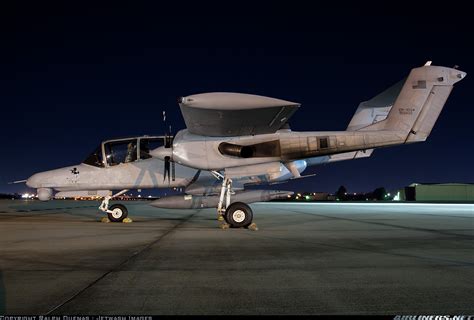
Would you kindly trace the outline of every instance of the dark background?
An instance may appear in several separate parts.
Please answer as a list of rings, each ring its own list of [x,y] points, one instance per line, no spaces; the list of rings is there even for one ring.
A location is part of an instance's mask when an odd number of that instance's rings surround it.
[[[410,69],[433,59],[433,65],[458,66],[469,75],[456,86],[427,142],[418,144],[376,150],[371,158],[309,168],[304,174],[317,173],[316,177],[286,183],[280,189],[335,192],[339,185],[345,185],[349,192],[370,191],[379,186],[392,190],[414,182],[474,182],[473,121],[474,117],[472,76],[473,40],[471,10],[454,2],[418,4],[388,3],[334,3],[322,5],[315,2],[259,2],[179,3],[175,6],[159,2],[93,3],[67,1],[59,4],[21,3],[2,13],[7,23],[1,30],[0,135],[2,144],[0,156],[0,192],[22,192],[28,189],[23,185],[7,185],[8,181],[25,179],[33,173],[81,162],[102,140],[115,137],[164,133],[161,112],[165,110],[174,131],[185,127],[176,100],[179,96],[212,91],[227,91],[251,93],[299,102],[303,105],[290,121],[294,131],[344,130],[360,102],[370,98],[407,75]]]

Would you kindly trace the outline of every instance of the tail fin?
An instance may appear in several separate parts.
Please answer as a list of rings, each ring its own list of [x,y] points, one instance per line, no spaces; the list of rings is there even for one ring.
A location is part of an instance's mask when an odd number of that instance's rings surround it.
[[[357,131],[363,128],[381,121],[385,120],[401,91],[406,79],[406,78],[396,83],[381,93],[369,100],[360,103],[346,130],[348,131]]]
[[[431,66],[429,62],[422,67],[412,69],[386,119],[360,129],[362,131],[376,131],[380,130],[395,131],[401,133],[406,137],[405,142],[410,142],[425,141],[429,135],[455,83],[463,79],[467,73],[455,69],[438,66]]]
[[[406,79],[406,77],[371,99],[360,103],[346,130],[347,131],[360,131],[369,126],[384,120],[386,119],[390,111],[401,91]],[[339,154],[331,155],[329,162],[351,159],[370,157],[375,149],[366,149],[368,150],[356,151]]]

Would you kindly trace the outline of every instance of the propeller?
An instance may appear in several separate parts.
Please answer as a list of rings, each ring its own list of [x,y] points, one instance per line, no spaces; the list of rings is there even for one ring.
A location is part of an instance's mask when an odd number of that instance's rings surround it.
[[[164,168],[163,181],[165,181],[167,177],[168,181],[168,184],[170,184],[170,180],[175,181],[175,163],[172,159],[172,139],[173,141],[171,134],[171,125],[169,125],[169,130],[165,131],[164,148],[163,152]],[[163,111],[163,121],[166,129],[166,113],[167,112]],[[171,170],[171,175],[170,173]]]

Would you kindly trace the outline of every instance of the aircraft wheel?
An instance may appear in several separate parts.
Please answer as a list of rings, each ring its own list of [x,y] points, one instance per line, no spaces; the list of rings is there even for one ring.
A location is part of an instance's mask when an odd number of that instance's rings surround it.
[[[119,204],[115,204],[111,206],[110,206],[109,210],[113,212],[112,213],[108,213],[108,217],[111,222],[121,222],[128,216],[128,212],[127,208],[123,205]]]
[[[247,204],[240,202],[235,202],[230,205],[227,209],[225,215],[225,220],[231,227],[236,228],[245,227],[249,226],[252,222],[253,218],[253,213],[251,208]]]

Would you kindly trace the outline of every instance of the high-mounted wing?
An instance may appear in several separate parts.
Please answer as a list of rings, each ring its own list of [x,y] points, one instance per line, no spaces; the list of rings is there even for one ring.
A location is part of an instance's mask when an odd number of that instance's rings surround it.
[[[282,128],[301,104],[279,99],[255,95],[238,93],[218,92],[213,93],[203,93],[180,98],[179,103],[187,128],[192,133],[207,136],[238,136],[259,134],[272,133]]]

